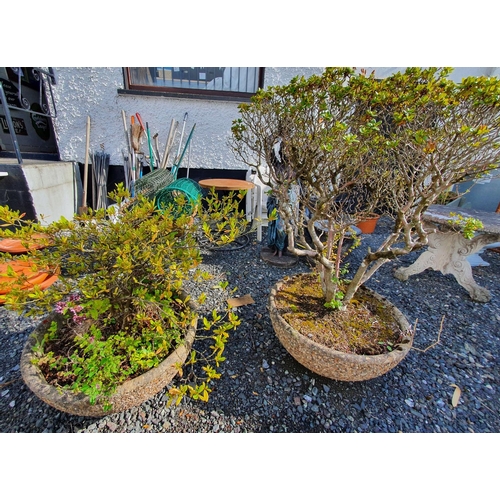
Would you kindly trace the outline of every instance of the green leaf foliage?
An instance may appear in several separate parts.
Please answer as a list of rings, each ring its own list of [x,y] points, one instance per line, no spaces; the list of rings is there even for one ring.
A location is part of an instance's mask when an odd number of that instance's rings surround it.
[[[88,396],[93,403],[108,404],[108,398],[120,383],[137,376],[156,366],[183,342],[185,332],[198,315],[183,290],[184,281],[190,278],[201,261],[199,246],[200,227],[214,242],[227,241],[242,234],[246,227],[236,207],[241,197],[228,207],[220,200],[208,196],[205,204],[199,203],[191,214],[174,215],[172,206],[157,211],[154,201],[141,196],[134,198],[120,185],[110,196],[116,204],[105,210],[89,210],[70,221],[64,218],[47,225],[24,220],[23,215],[4,206],[0,207],[0,238],[15,237],[28,242],[34,232],[44,234],[51,245],[17,258],[31,261],[33,270],[50,269],[58,274],[59,279],[46,290],[12,288],[6,295],[6,307],[31,316],[41,316],[56,309],[57,319],[33,350],[33,361],[39,367],[49,383]],[[208,384],[215,380],[229,330],[236,328],[238,321],[230,311],[215,311],[203,320],[204,335],[198,335],[194,350],[199,343],[202,354],[189,357],[191,391],[181,391],[174,396],[180,401],[186,394],[206,402],[210,390]],[[195,373],[198,356],[206,369]],[[14,256],[3,254],[0,262],[9,262]],[[8,268],[5,275],[13,275],[12,268]],[[207,341],[213,348],[205,348]],[[205,277],[199,273],[197,279]],[[210,229],[215,227],[216,235]]]

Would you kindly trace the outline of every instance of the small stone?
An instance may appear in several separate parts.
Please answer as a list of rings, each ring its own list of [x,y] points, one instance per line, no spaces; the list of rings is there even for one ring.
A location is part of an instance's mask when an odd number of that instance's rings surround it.
[[[411,408],[413,408],[415,405],[412,399],[405,399],[405,403]]]
[[[269,367],[269,366],[268,362],[264,359],[262,363],[262,367],[265,369],[268,369]]]
[[[118,426],[113,422],[107,422],[107,427],[112,431],[110,432],[115,432]]]
[[[474,355],[477,355],[477,352],[474,347],[469,344],[466,342],[464,345],[466,351],[467,351]]]
[[[9,405],[12,409],[15,405],[15,400],[14,400],[10,402]]]

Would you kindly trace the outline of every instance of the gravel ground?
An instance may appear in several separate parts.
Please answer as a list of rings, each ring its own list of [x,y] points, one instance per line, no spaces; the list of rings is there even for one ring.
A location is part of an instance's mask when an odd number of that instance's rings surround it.
[[[424,352],[412,350],[402,363],[382,377],[365,382],[349,383],[332,381],[316,375],[301,366],[284,350],[274,334],[267,312],[267,301],[270,287],[283,276],[310,270],[304,260],[289,270],[270,266],[260,260],[260,252],[266,242],[257,243],[254,234],[246,248],[229,252],[206,252],[203,266],[214,275],[214,280],[207,283],[210,294],[207,308],[223,299],[223,293],[213,286],[223,278],[238,288],[236,295],[250,294],[256,303],[237,309],[243,323],[228,341],[222,377],[217,383],[208,403],[185,401],[177,407],[166,408],[164,392],[134,409],[102,418],[83,418],[59,412],[39,400],[24,384],[20,376],[19,361],[23,344],[35,325],[31,321],[0,307],[0,431],[4,433],[370,433],[498,433],[500,429],[500,254],[488,250],[482,255],[491,266],[473,268],[476,282],[492,291],[492,301],[486,304],[474,303],[452,277],[429,270],[402,283],[392,276],[393,268],[412,263],[417,255],[413,254],[387,264],[368,282],[369,286],[391,300],[417,326],[414,347],[422,350],[436,341],[443,315],[444,321],[439,344]],[[349,262],[358,262],[366,246],[374,248],[388,234],[389,222],[381,219],[374,234],[363,236],[362,245],[349,256]],[[457,407],[451,404],[456,385],[462,390]]]

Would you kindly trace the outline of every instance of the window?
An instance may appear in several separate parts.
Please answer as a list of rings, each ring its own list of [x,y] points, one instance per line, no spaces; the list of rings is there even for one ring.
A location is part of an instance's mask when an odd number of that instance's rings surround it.
[[[161,93],[165,95],[180,94],[193,97],[200,97],[204,96],[212,98],[245,100],[249,98],[263,85],[264,69],[253,67],[132,67],[125,69],[125,84],[127,93],[136,91],[140,93]]]

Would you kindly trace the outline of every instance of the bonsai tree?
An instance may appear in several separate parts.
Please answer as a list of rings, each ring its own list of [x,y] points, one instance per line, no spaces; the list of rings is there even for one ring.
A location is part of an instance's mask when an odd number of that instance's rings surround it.
[[[59,314],[32,357],[49,383],[77,393],[87,394],[91,402],[107,399],[120,383],[135,377],[156,366],[183,342],[185,332],[197,314],[183,288],[184,281],[204,278],[197,267],[201,260],[197,234],[204,231],[211,237],[212,221],[216,221],[218,241],[229,241],[245,230],[245,221],[238,209],[239,198],[227,196],[223,205],[218,202],[203,208],[201,201],[189,210],[181,210],[186,199],[181,197],[161,211],[156,209],[154,201],[142,196],[130,200],[128,192],[121,185],[110,195],[117,204],[105,209],[89,210],[70,221],[63,218],[48,225],[24,220],[23,215],[4,206],[0,206],[0,238],[16,238],[24,242],[28,251],[34,234],[38,235],[36,242],[46,248],[29,250],[24,256],[0,255],[0,262],[7,264],[2,281],[9,281],[10,291],[2,291],[5,306],[30,316],[44,316],[54,310]],[[216,370],[224,358],[223,353],[229,331],[237,327],[239,320],[231,310],[221,308],[206,316],[195,340],[200,344],[211,344],[208,349],[192,351],[185,368],[178,366],[179,373],[185,376],[177,386],[171,389],[170,395],[178,404],[185,395],[206,401],[211,390],[211,382],[220,376]],[[14,273],[18,262],[24,262],[34,274],[48,273],[59,278],[45,290],[38,284],[28,283],[26,273]],[[202,370],[193,370],[198,360]],[[201,304],[204,296],[194,297]],[[213,205],[219,212],[210,211]],[[193,224],[193,210],[197,216]]]
[[[451,68],[410,68],[380,81],[362,71],[358,73],[352,68],[329,68],[321,75],[294,78],[289,84],[259,90],[250,102],[239,105],[240,117],[233,122],[230,144],[237,158],[256,170],[262,181],[270,185],[278,203],[277,212],[284,224],[288,238],[288,250],[299,256],[310,256],[317,262],[325,303],[341,308],[352,299],[361,284],[367,281],[383,263],[427,245],[428,232],[423,223],[423,213],[449,188],[467,178],[476,178],[497,167],[500,159],[500,82],[494,77],[470,77],[457,84],[448,78]],[[344,294],[338,289],[341,272],[342,243],[350,227],[371,212],[389,216],[394,220],[393,231],[378,249],[369,249],[359,267],[354,273]],[[319,236],[317,225],[319,221],[329,229],[326,243]]]

